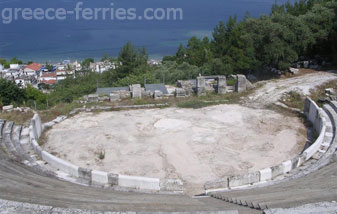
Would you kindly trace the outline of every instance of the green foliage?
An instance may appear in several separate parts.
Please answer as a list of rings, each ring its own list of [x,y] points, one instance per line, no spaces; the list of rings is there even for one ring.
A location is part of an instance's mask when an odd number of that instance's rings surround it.
[[[3,79],[0,78],[0,88],[1,88],[0,92],[0,96],[2,100],[3,105],[17,104],[21,104],[26,99],[26,95],[24,90],[19,88],[16,84],[10,81]]]
[[[19,65],[23,64],[23,62],[15,57],[11,59],[9,63],[10,64],[21,64]]]
[[[165,80],[165,84],[175,84],[177,80],[183,80],[195,78],[201,73],[201,70],[197,66],[191,65],[185,62],[181,64],[174,62],[170,61],[172,62],[166,62],[161,65],[157,66],[154,70],[155,74],[155,78],[161,82],[162,82],[164,76]]]
[[[22,64],[24,63],[20,60],[19,60],[15,57],[13,58],[9,61],[5,60],[7,59],[1,59],[0,57],[0,65],[1,63],[4,67],[5,68],[10,68],[10,64]]]
[[[232,78],[234,79],[228,79],[227,81],[227,85],[230,86],[234,86],[236,84],[237,80],[238,79],[236,79]]]
[[[94,63],[94,59],[92,58],[89,58],[85,59],[82,63],[82,65],[83,69],[88,70],[90,66],[90,63]]]
[[[53,65],[49,64],[47,61],[45,66],[48,71],[52,71],[53,69]]]
[[[121,64],[118,68],[118,77],[123,78],[124,78],[129,75],[134,73],[138,73],[145,72],[148,67],[147,63],[148,59],[148,55],[146,51],[145,47],[138,49],[129,42],[121,49],[121,50],[118,57],[118,62]]]
[[[312,58],[318,55],[323,59],[337,63],[337,2],[334,0],[298,0],[294,4],[288,3],[281,5],[274,4],[270,16],[263,15],[259,18],[252,18],[247,15],[242,21],[238,21],[236,16],[230,18],[226,23],[220,22],[215,28],[213,34],[213,40],[209,42],[206,38],[202,41],[196,37],[192,37],[189,41],[186,48],[182,45],[180,45],[176,55],[171,57],[165,57],[164,61],[175,61],[180,64],[184,62],[200,67],[206,74],[223,74],[227,75],[233,73],[248,73],[261,71],[267,68],[276,68],[281,70],[285,70],[301,56],[308,58]]]
[[[29,84],[25,90],[26,94],[26,98],[29,100],[33,100],[35,101],[39,104],[46,104],[47,102],[47,95],[43,93],[39,90],[35,88],[30,85]]]
[[[96,91],[96,85],[97,81],[100,76],[100,74],[92,72],[85,72],[75,78],[71,77],[66,78],[65,80],[59,81],[59,83],[55,86],[54,90],[50,95],[50,99],[51,103],[56,104],[56,103],[65,102],[69,103],[78,98],[84,95],[92,93]]]

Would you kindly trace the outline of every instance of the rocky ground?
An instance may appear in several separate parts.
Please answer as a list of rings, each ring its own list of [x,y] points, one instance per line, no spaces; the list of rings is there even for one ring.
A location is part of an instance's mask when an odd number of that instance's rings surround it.
[[[242,104],[249,107],[254,108],[263,108],[268,105],[275,103],[282,97],[285,92],[295,91],[301,94],[308,95],[310,94],[310,90],[331,80],[337,79],[336,73],[330,72],[313,72],[303,75],[297,76],[297,77],[281,79],[277,80],[265,81],[263,87],[259,88],[251,95],[243,100]]]

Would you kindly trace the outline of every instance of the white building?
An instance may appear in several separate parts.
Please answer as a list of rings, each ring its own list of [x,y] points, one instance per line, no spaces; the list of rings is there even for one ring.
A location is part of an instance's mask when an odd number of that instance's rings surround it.
[[[10,64],[10,69],[17,70],[21,69],[20,68],[19,64]]]

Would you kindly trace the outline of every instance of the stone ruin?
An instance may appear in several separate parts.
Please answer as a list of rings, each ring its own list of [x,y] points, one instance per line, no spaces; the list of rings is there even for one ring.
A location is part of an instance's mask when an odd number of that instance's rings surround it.
[[[142,96],[142,89],[140,84],[133,84],[135,85],[131,85],[130,88],[132,98],[135,99],[135,98],[138,99],[139,97],[139,100]]]
[[[112,102],[117,102],[124,98],[142,99],[142,97],[151,97],[155,99],[159,99],[172,96],[179,97],[185,97],[194,95],[201,96],[206,95],[207,92],[214,92],[218,94],[223,94],[227,93],[236,92],[240,93],[250,89],[254,88],[254,85],[247,79],[245,75],[233,75],[228,78],[233,78],[237,80],[235,86],[228,86],[226,76],[220,75],[216,75],[214,76],[200,76],[193,80],[178,80],[176,87],[171,86],[167,86],[163,84],[146,84],[144,88],[139,84],[135,84],[125,87],[102,88],[98,88],[96,94],[84,96],[84,102],[100,102],[108,100]],[[168,91],[167,89],[171,89]]]
[[[228,86],[227,85],[227,80],[225,76],[200,76],[198,77],[197,78],[196,85],[196,89],[195,91],[198,96],[202,96],[206,94],[207,91],[211,91],[207,87],[207,81],[205,80],[214,80],[218,83],[215,86],[215,92],[218,94],[224,94],[229,92],[230,91]],[[236,75],[236,79],[237,79],[235,86],[235,92],[241,93],[251,89],[255,86],[247,79],[245,75]]]

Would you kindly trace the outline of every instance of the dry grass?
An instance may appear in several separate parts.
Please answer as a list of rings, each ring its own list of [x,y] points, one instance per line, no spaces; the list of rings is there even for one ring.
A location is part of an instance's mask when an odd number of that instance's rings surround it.
[[[329,88],[333,88],[336,92],[337,90],[337,80],[333,80],[331,81],[330,81],[325,84],[319,86],[314,89],[313,88],[310,92],[311,95],[310,96],[311,99],[320,105],[322,104],[319,101],[320,98],[324,98],[325,96],[325,89]]]
[[[59,116],[64,115],[68,116],[71,111],[76,108],[83,107],[83,104],[73,103],[65,103],[54,106],[52,109],[40,111],[38,112],[42,122],[48,122],[53,120]]]
[[[295,91],[291,91],[285,94],[285,95],[281,97],[280,102],[281,102],[291,108],[295,108],[301,110],[301,112],[304,108],[305,100],[305,96]]]
[[[41,146],[45,144],[48,140],[47,133],[51,128],[52,127],[49,127],[45,129],[42,133],[38,141],[38,144]]]
[[[31,119],[34,115],[34,113],[30,111],[29,112],[25,112],[13,111],[12,112],[8,112],[0,113],[0,118],[8,121],[12,121],[19,125],[24,125],[28,124]]]
[[[304,114],[296,111],[290,110],[292,109],[285,108],[275,104],[272,104],[265,106],[265,108],[276,112],[283,115],[287,117],[295,117],[299,118],[304,125],[305,125],[306,129],[298,129],[299,133],[305,136],[307,135],[307,130],[312,128],[313,126],[313,125],[307,118]]]

